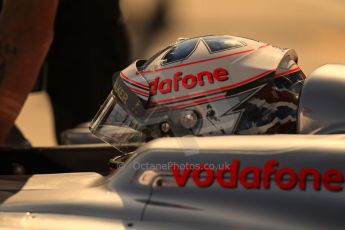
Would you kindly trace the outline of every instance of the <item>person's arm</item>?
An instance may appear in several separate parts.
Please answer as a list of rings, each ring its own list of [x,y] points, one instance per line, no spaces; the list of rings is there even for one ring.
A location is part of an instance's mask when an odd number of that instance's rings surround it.
[[[42,64],[47,53],[53,38],[53,28],[56,11],[59,0],[5,0],[3,4],[2,11],[0,17],[0,143],[2,143],[13,125],[23,105],[35,82]]]

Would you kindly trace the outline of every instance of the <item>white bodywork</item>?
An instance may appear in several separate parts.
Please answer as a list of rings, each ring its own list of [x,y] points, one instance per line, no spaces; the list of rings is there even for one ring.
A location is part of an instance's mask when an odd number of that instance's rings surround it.
[[[141,147],[133,157],[114,175],[103,177],[95,173],[79,173],[48,175],[36,175],[27,178],[13,177],[1,177],[0,197],[6,197],[0,205],[0,229],[146,229],[209,229],[214,227],[218,229],[339,229],[344,226],[343,212],[345,206],[344,192],[315,191],[308,189],[304,191],[297,190],[283,191],[273,187],[268,190],[247,190],[243,188],[229,189],[220,188],[215,184],[208,188],[198,188],[190,182],[183,188],[177,187],[168,168],[156,168],[160,165],[167,165],[171,162],[180,162],[216,164],[229,162],[233,159],[239,159],[243,165],[260,165],[267,160],[274,159],[279,161],[281,167],[288,166],[297,170],[302,167],[310,167],[323,171],[328,168],[335,168],[344,171],[345,159],[344,135],[319,136],[303,135],[274,135],[272,136],[242,136],[163,138],[149,143]]]
[[[301,93],[298,112],[299,114],[299,118],[298,133],[305,134],[330,134],[345,133],[345,65],[339,64],[328,64],[318,68],[309,75],[305,82]]]

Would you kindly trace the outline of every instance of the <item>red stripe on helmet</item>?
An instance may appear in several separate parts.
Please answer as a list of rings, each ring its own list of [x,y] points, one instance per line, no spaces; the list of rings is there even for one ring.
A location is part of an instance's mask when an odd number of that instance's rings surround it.
[[[241,51],[238,52],[225,55],[211,58],[196,61],[188,62],[190,63],[185,63],[173,66],[171,66],[163,68],[153,70],[149,70],[145,71],[137,72],[137,74],[144,74],[148,73],[164,71],[170,69],[176,68],[189,65],[201,63],[206,62],[213,60],[214,60],[227,57],[241,54],[250,52],[254,50],[255,49],[251,49],[247,50]]]
[[[128,77],[122,72],[120,72],[120,76],[126,80],[134,84],[144,88],[147,89],[149,89],[149,86],[136,81]]]
[[[149,95],[149,93],[138,89],[128,85],[126,86],[133,91],[142,95],[143,96],[148,97]]]

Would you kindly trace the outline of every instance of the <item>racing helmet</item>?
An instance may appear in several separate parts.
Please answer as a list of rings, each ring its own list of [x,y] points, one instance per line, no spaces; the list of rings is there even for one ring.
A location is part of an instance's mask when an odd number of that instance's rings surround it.
[[[295,133],[297,125],[297,107],[299,95],[305,76],[297,64],[297,55],[294,50],[277,48],[268,44],[246,38],[224,35],[210,35],[187,39],[183,38],[163,49],[147,60],[138,60],[113,76],[113,87],[108,97],[92,121],[90,127],[91,132],[104,141],[116,147],[149,141],[158,137],[194,135],[199,136],[217,135]]]

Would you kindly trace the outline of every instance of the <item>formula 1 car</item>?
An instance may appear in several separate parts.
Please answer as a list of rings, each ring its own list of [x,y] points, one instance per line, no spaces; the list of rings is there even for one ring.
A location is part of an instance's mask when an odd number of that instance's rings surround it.
[[[117,173],[104,177],[96,173],[46,174],[28,176],[7,176],[0,179],[1,183],[0,228],[19,229],[181,229],[315,229],[343,229],[345,222],[343,215],[345,196],[343,189],[344,177],[331,186],[338,186],[339,191],[328,190],[325,174],[331,169],[345,170],[345,135],[314,135],[275,135],[273,136],[246,136],[162,138],[141,147],[136,153]],[[239,183],[234,187],[223,187],[214,181],[205,187],[198,187],[195,180],[206,181],[208,176],[200,174],[197,180],[194,176],[186,179],[183,187],[176,183],[174,173],[169,169],[172,164],[180,165],[182,175],[182,165],[194,165],[205,164],[217,167],[225,164],[234,165],[234,160],[240,161],[240,174],[250,166],[265,168],[268,161],[273,159],[280,163],[275,169],[287,167],[294,170],[298,176],[298,186],[285,189],[280,188],[276,173],[264,178],[258,187],[247,187],[238,174]],[[304,169],[314,169],[321,173],[317,176],[312,175],[307,178],[303,188],[299,187],[303,179],[301,176]],[[233,173],[224,180],[237,178]],[[269,183],[269,188],[264,188],[265,181]]]
[[[345,129],[344,111],[345,65],[326,65],[316,70],[304,83],[299,101],[298,134],[292,135],[268,135],[162,138],[139,147],[116,172],[106,176],[93,172],[0,176],[0,228],[13,229],[179,229],[232,229],[344,229],[345,221],[343,217],[344,203],[345,139],[344,133]],[[80,171],[92,171],[103,172],[104,168],[91,167],[91,158],[82,158],[81,148],[75,147],[79,161],[72,155],[47,154],[37,149],[34,158],[55,166],[54,170],[48,166],[45,172]],[[90,151],[94,159],[120,154],[103,146],[91,147],[83,148]],[[6,159],[0,164],[10,164],[21,159]],[[89,165],[90,167],[72,167],[76,165]],[[70,146],[65,151],[74,152]],[[8,152],[20,154],[13,149]]]

